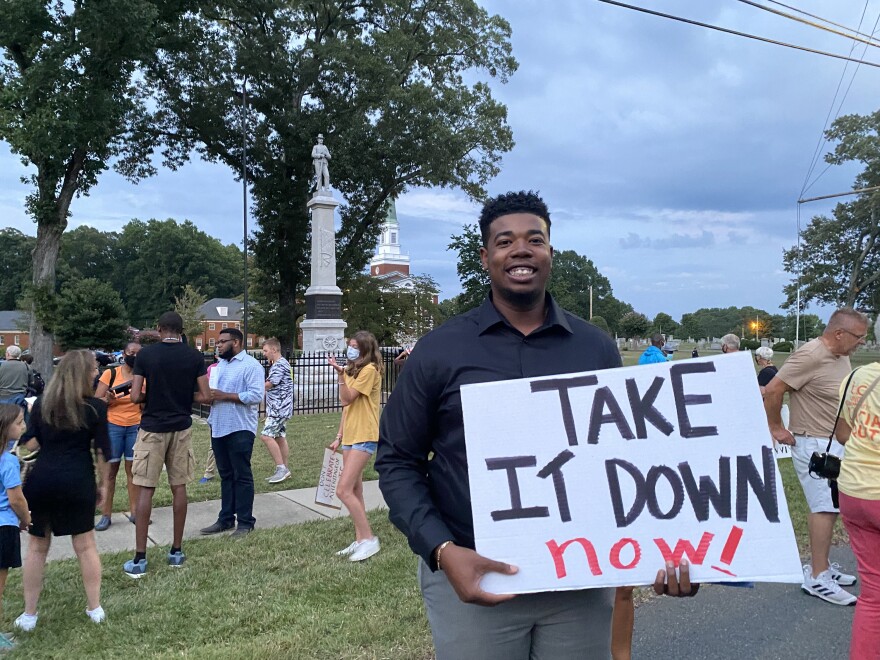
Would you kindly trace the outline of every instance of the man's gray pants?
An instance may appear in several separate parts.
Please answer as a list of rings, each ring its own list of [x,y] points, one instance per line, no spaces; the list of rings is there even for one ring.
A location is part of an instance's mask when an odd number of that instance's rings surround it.
[[[418,570],[420,585],[433,637],[437,660],[461,660],[465,658],[479,658],[483,660],[533,660],[604,659],[610,658],[610,635],[614,589],[598,589],[524,594],[494,607],[486,607],[461,602],[442,571],[433,572],[420,560]]]

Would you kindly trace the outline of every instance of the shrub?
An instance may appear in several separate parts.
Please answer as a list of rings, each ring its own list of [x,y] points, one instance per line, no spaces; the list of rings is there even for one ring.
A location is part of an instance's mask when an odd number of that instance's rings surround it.
[[[793,349],[793,343],[789,341],[782,341],[784,342],[779,342],[773,345],[772,349],[777,352],[791,352]]]

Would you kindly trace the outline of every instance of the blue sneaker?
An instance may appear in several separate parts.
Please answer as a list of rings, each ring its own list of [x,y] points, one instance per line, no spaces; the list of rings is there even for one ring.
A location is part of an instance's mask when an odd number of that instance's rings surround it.
[[[186,559],[186,555],[181,551],[172,553],[170,551],[167,555],[168,565],[174,567],[181,567],[184,563]]]
[[[138,579],[144,576],[147,571],[147,560],[145,559],[136,562],[132,559],[125,562],[123,569],[126,575],[134,579]]]

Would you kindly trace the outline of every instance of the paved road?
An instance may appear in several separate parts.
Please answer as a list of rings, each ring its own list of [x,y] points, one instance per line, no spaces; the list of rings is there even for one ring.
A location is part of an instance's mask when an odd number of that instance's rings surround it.
[[[636,609],[633,651],[633,659],[735,660],[827,660],[848,658],[850,632],[855,607],[834,606],[803,593],[797,585],[783,584],[759,584],[753,589],[705,586],[695,598],[679,600],[658,597]],[[832,560],[840,563],[845,572],[855,573],[856,562],[848,545],[832,548]],[[848,590],[858,594],[858,585]]]

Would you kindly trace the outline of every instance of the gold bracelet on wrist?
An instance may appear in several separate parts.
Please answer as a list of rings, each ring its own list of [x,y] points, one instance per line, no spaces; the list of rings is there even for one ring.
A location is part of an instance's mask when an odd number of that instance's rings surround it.
[[[449,545],[455,543],[451,540],[447,540],[438,546],[437,550],[435,552],[435,561],[438,570],[442,570],[441,561],[441,555],[443,550]]]

